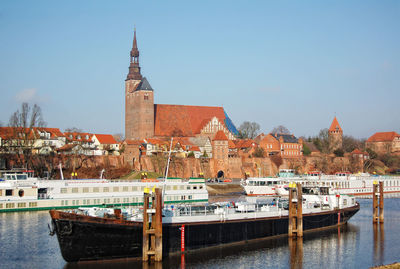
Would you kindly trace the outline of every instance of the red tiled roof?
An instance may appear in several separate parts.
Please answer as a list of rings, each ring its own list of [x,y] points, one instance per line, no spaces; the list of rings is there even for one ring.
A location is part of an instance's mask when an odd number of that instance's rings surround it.
[[[222,130],[219,130],[215,135],[213,139],[213,141],[220,140],[218,141],[223,140],[228,140],[227,136],[225,134]]]
[[[256,144],[254,140],[250,139],[242,139],[240,140],[236,140],[235,145],[236,143],[236,148],[248,148],[253,147],[253,144]]]
[[[225,114],[223,108],[221,107],[193,106],[155,104],[155,128],[154,132],[155,136],[177,136],[192,137],[199,133],[202,127],[210,120],[214,117],[218,118],[223,123],[225,119]]]
[[[81,133],[75,132],[71,133],[69,132],[65,132],[64,134],[67,139],[67,140],[72,141],[89,142],[91,142],[91,138],[93,135],[89,133]],[[72,135],[72,139],[71,140],[70,135]],[[78,139],[78,137],[79,136],[82,138]],[[86,139],[86,136],[88,136],[88,139]]]
[[[378,132],[373,135],[372,136],[368,138],[367,142],[378,142],[393,141],[396,137],[400,137],[400,135],[397,133],[393,131],[394,132]]]
[[[235,149],[236,147],[235,143],[231,140],[230,141],[229,139],[228,144],[229,149]]]
[[[64,137],[66,136],[61,132],[59,128],[54,128],[40,127],[36,127],[32,129],[37,130],[42,132],[44,131],[50,133],[51,137],[51,138]]]
[[[33,133],[31,129],[30,128],[16,127],[0,127],[0,137],[3,139],[23,139],[22,133],[28,135],[27,139],[34,139]]]
[[[128,140],[128,139],[123,142],[124,143],[128,145],[141,145],[145,142],[142,140]]]
[[[109,134],[94,134],[100,143],[101,144],[117,144],[117,142],[113,136]]]
[[[351,153],[352,154],[357,154],[370,155],[366,152],[363,152],[358,149],[354,149]]]
[[[191,146],[191,151],[200,151],[200,148],[197,146],[193,146],[192,148]]]
[[[342,130],[337,120],[336,115],[333,120],[329,129],[329,131],[338,131],[342,132]]]

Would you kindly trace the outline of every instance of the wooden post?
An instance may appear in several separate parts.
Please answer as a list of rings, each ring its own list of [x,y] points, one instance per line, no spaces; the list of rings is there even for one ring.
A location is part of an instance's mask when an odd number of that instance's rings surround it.
[[[294,183],[290,183],[289,186],[289,205],[288,228],[288,236],[290,237],[294,236],[301,237],[303,236],[303,229],[302,208],[302,188],[301,184],[297,184],[297,190],[296,188],[296,184]],[[297,202],[293,201],[293,200],[297,198]]]
[[[373,198],[373,223],[377,223],[378,221],[378,206],[377,189],[377,183],[375,180],[373,183],[373,194],[372,192]]]
[[[303,225],[302,206],[302,186],[299,182],[297,185],[297,237],[302,237],[303,235]]]
[[[294,228],[294,220],[295,222],[293,215],[293,209],[294,205],[292,199],[293,201],[294,195],[294,190],[292,187],[292,183],[290,183],[289,186],[289,206],[288,211],[289,209],[288,215],[289,213],[288,220],[288,236],[291,237],[293,236]]]
[[[155,261],[162,261],[162,194],[159,188],[154,189],[152,195],[149,194],[149,189],[145,188],[144,198],[143,219],[143,245],[142,254],[143,252],[142,261],[148,261],[153,256]],[[149,209],[149,202],[150,198],[152,201],[152,205]],[[151,214],[151,223],[149,223],[149,214]]]
[[[379,199],[379,222],[382,223],[384,222],[384,183],[385,182],[381,181],[379,183],[379,194],[380,192]]]
[[[146,194],[146,190],[145,189],[143,204],[143,231],[142,260],[144,261],[148,261],[149,257],[149,256],[148,252],[150,248],[149,243],[149,237],[147,233],[147,232],[149,229],[149,217],[147,211],[149,207],[149,198],[150,196],[148,192]]]
[[[156,232],[155,233],[155,261],[162,261],[162,194],[161,189],[157,188],[155,190],[156,196],[156,200],[155,227]]]

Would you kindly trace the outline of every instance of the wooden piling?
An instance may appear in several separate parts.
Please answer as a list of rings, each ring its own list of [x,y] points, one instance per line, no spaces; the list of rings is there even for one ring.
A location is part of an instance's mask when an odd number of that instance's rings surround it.
[[[144,195],[143,222],[143,236],[142,261],[149,261],[153,256],[155,261],[162,261],[162,194],[159,188],[154,189],[152,195],[149,194],[149,191],[146,187]],[[149,205],[150,200],[152,201],[152,205],[149,209]],[[149,214],[151,214],[151,224],[149,221]]]
[[[382,223],[384,222],[384,183],[385,182],[381,181],[379,183],[379,216],[379,222]]]
[[[291,183],[290,185],[289,183],[289,207],[288,230],[288,236],[291,237],[295,236],[297,237],[301,237],[303,236],[303,232],[302,199],[302,189],[301,184],[297,184],[297,188],[296,190],[296,185],[295,183]],[[298,201],[293,201],[296,199]]]
[[[372,194],[373,204],[373,223],[377,223],[378,221],[378,202],[377,187],[377,183],[375,180],[373,183],[373,190]]]

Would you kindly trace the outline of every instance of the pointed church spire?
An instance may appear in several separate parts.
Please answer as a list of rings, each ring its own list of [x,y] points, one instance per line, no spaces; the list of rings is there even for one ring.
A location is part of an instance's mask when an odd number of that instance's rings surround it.
[[[343,131],[338,122],[336,116],[335,116],[333,120],[329,129],[330,132],[343,132]]]
[[[136,28],[134,28],[134,36],[132,48],[130,52],[130,61],[129,72],[126,80],[141,80],[142,78],[140,71],[139,60],[139,51],[137,45],[136,32]]]

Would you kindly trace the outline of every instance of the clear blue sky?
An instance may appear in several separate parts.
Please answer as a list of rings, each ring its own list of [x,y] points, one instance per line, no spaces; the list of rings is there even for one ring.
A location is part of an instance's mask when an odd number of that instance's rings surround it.
[[[400,131],[400,1],[154,1],[16,1],[0,1],[0,121],[6,126],[12,112],[19,108],[22,101],[40,104],[49,127],[57,127],[63,130],[68,127],[77,127],[92,133],[124,133],[124,83],[128,70],[134,25],[136,25],[142,72],[155,90],[155,103],[188,105],[223,106],[237,127],[244,121],[255,121],[261,125],[261,131],[268,132],[278,125],[284,125],[297,136],[317,135],[320,129],[328,128],[335,114],[346,134],[365,139],[377,131]]]

